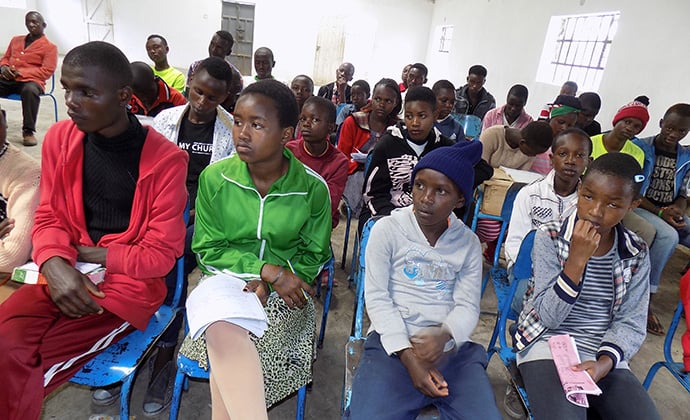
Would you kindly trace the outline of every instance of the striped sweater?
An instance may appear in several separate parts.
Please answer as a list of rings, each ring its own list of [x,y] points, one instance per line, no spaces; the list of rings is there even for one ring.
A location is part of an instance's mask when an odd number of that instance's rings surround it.
[[[569,254],[570,242],[577,217],[573,214],[562,223],[554,222],[544,224],[537,233],[532,253],[533,259],[533,274],[525,298],[525,304],[517,323],[518,327],[515,336],[517,350],[522,353],[548,330],[558,328],[568,315],[580,296],[582,286],[587,281],[576,284],[562,271]],[[647,245],[638,237],[619,224],[615,228],[617,253],[612,268],[614,290],[609,328],[604,335],[597,354],[597,358],[606,355],[612,358],[615,367],[624,360],[628,360],[638,351],[646,336],[646,320],[649,295],[649,261]],[[585,268],[585,279],[588,272]]]

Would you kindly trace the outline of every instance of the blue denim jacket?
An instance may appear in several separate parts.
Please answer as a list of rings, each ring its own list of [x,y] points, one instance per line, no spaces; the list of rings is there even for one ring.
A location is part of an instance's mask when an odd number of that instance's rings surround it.
[[[676,171],[674,183],[674,199],[680,195],[687,196],[688,182],[687,176],[690,169],[690,148],[680,145],[677,146],[677,156]],[[636,138],[633,139],[633,143],[640,147],[645,152],[644,166],[643,170],[645,177],[644,183],[640,193],[644,196],[651,181],[651,176],[653,172],[656,158],[656,152],[654,144],[655,135],[644,139]]]

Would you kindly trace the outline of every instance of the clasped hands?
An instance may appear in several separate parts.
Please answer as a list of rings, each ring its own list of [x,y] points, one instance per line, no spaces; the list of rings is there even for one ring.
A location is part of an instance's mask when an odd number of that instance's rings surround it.
[[[437,362],[442,358],[446,344],[452,337],[445,327],[439,326],[435,326],[426,328],[416,335],[409,338],[412,346],[397,353],[401,361],[406,368],[415,388],[424,394],[433,398],[449,396],[448,385],[443,376],[436,366]]]
[[[14,80],[22,74],[17,70],[7,65],[3,65],[5,66],[0,67],[0,76],[5,79],[10,81]]]
[[[254,292],[260,300],[262,305],[266,305],[271,286],[285,302],[289,308],[303,308],[307,301],[307,294],[314,296],[315,293],[311,286],[302,280],[295,274],[281,266],[270,264],[264,264],[260,272],[261,280],[254,280],[247,283],[244,290],[250,292]]]

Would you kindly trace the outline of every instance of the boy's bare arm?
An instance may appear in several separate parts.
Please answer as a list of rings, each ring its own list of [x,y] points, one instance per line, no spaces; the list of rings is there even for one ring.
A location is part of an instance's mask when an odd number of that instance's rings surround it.
[[[684,217],[687,207],[687,197],[679,196],[672,204],[662,209],[660,213],[662,218],[673,227],[677,229],[685,228],[685,224]]]
[[[52,257],[45,262],[41,267],[41,273],[45,276],[48,286],[51,298],[58,307],[62,313],[69,317],[76,318],[86,315],[93,314],[99,314],[104,311],[101,307],[91,296],[95,296],[101,298],[106,297],[88,278],[73,267],[66,261],[59,257]]]
[[[85,262],[100,264],[104,267],[106,266],[107,248],[101,247],[77,246],[78,254],[78,260]]]
[[[670,225],[675,228],[678,229],[685,227],[685,223],[683,217],[687,208],[687,198],[683,196],[679,196],[671,205],[664,207],[659,207],[655,205],[649,200],[647,198],[643,197],[639,207],[640,207],[660,217]]]

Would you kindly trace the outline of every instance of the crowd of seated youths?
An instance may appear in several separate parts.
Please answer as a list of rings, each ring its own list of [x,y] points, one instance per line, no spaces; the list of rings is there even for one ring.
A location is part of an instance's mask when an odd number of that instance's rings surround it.
[[[142,329],[158,305],[170,299],[175,277],[170,272],[176,257],[186,255],[185,278],[198,264],[204,278],[221,272],[242,278],[267,308],[270,329],[260,338],[229,322],[212,323],[201,340],[185,339],[182,352],[207,367],[212,364],[210,385],[214,417],[266,418],[266,409],[311,380],[314,314],[312,286],[330,256],[330,235],[340,218],[339,203],[344,194],[362,225],[371,217],[385,217],[374,227],[367,257],[366,304],[372,324],[353,389],[351,418],[412,418],[429,403],[452,418],[462,415],[500,418],[486,373],[486,352],[470,339],[479,315],[482,241],[496,246],[493,226],[485,223],[474,234],[453,213],[471,204],[475,189],[501,166],[544,174],[517,195],[505,250],[510,267],[526,232],[538,228],[534,277],[515,301],[521,313],[516,336],[519,364],[536,418],[587,414],[555,391],[558,379],[544,340],[565,332],[576,338],[584,362],[575,368],[588,371],[606,392],[600,397],[590,397],[591,409],[606,418],[611,413],[644,412],[647,419],[658,417],[655,406],[626,365],[644,342],[645,332],[664,334],[649,302],[658,288],[662,270],[678,243],[688,245],[687,189],[690,152],[678,143],[690,132],[690,104],[675,104],[665,113],[658,135],[638,140],[650,117],[645,104],[635,100],[619,109],[608,132],[595,119],[602,101],[594,91],[577,94],[577,85],[569,80],[536,121],[525,111],[529,89],[520,83],[511,87],[501,108],[484,86],[488,70],[480,65],[470,66],[465,85],[457,88],[447,79],[426,88],[429,70],[422,62],[406,65],[400,83],[384,77],[374,85],[354,79],[355,65],[345,62],[336,69],[336,80],[316,89],[310,76],[298,75],[287,85],[273,79],[274,54],[264,46],[254,53],[255,78],[244,85],[240,72],[227,59],[235,42],[227,31],[217,31],[208,46],[208,58],[191,63],[186,77],[167,63],[168,43],[162,35],[149,35],[145,49],[154,64],[130,63],[118,48],[103,42],[88,42],[65,55],[61,78],[70,119],[52,126],[44,139],[39,199],[38,166],[6,142],[4,111],[0,121],[0,171],[9,173],[0,182],[0,272],[9,270],[33,257],[49,284],[22,288],[0,306],[0,335],[3,353],[14,355],[0,360],[9,384],[0,396],[0,409],[9,419],[40,418],[42,397],[61,385],[102,348],[91,348],[105,336],[116,340],[135,328]],[[169,403],[181,317],[158,343],[143,407],[147,415],[158,415]],[[106,266],[106,282],[97,287],[73,268],[76,260]],[[458,115],[472,115],[483,121],[480,139],[467,141]],[[45,22],[36,11],[27,14],[27,46],[41,37]],[[92,395],[97,404],[111,404],[120,392],[103,388]],[[4,188],[18,165],[25,165],[17,193]],[[31,113],[25,110],[24,145],[32,141]],[[190,221],[185,227],[181,215],[186,200],[191,205]],[[378,399],[372,389],[390,388],[390,400]],[[144,126],[133,114],[155,117]],[[616,390],[635,393],[634,403]],[[98,92],[101,102],[81,92]],[[2,65],[3,80],[12,69]]]

